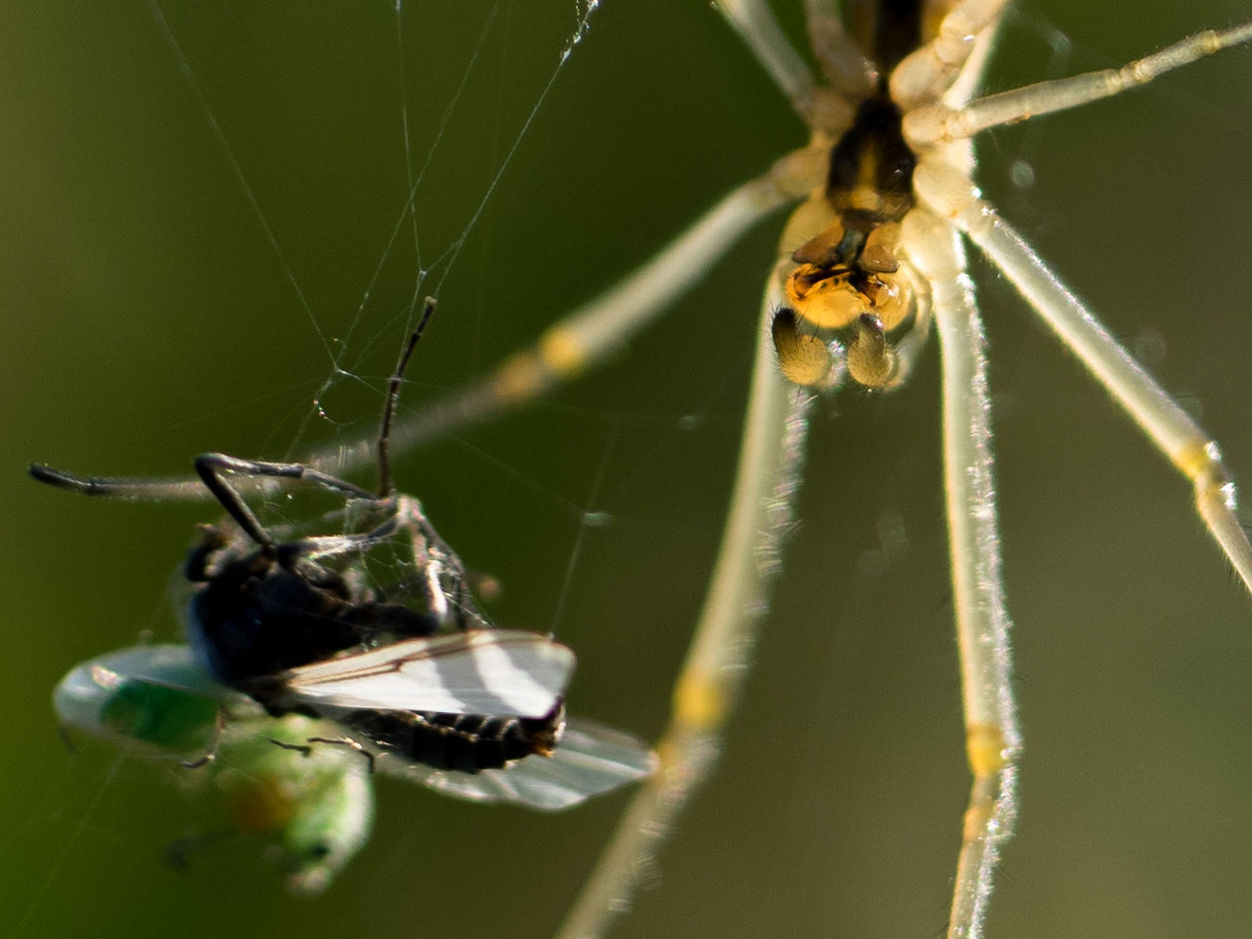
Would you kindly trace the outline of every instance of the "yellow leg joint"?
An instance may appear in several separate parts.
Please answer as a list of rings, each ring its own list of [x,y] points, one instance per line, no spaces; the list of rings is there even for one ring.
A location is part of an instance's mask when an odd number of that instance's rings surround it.
[[[723,721],[726,714],[728,703],[725,696],[717,685],[701,676],[695,675],[685,675],[680,679],[675,692],[673,705],[675,723],[690,729],[701,730],[717,726]]]
[[[563,378],[570,377],[579,373],[587,366],[586,351],[583,345],[569,329],[558,326],[549,330],[544,334],[539,343],[540,355],[544,366],[553,373]]]
[[[1206,439],[1197,439],[1172,456],[1173,461],[1180,471],[1193,481],[1199,478],[1203,474],[1209,471],[1213,464],[1220,461],[1220,455],[1215,444],[1211,441]]]
[[[500,366],[493,379],[493,390],[501,400],[512,402],[526,401],[536,396],[546,387],[548,380],[541,359],[532,352],[524,352],[513,355]]]
[[[1001,730],[998,726],[990,724],[974,724],[967,729],[967,758],[972,772],[978,779],[991,777],[1003,769],[1007,762],[1006,743]]]
[[[986,834],[988,821],[994,812],[995,806],[994,800],[982,793],[976,791],[963,817],[962,835],[964,844],[968,845],[976,843]]]

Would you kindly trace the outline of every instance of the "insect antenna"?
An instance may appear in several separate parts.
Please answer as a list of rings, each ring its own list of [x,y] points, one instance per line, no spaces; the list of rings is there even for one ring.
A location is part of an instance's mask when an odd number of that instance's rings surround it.
[[[390,381],[381,424],[377,447],[379,460],[379,498],[385,498],[391,494],[394,488],[391,479],[390,450],[390,434],[397,406],[400,388],[407,365],[428,321],[436,309],[437,301],[432,297],[427,297],[419,324],[409,338],[400,356],[394,373]]]

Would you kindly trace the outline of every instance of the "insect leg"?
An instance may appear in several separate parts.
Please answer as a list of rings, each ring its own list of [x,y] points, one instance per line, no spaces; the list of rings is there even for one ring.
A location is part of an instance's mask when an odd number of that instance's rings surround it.
[[[374,494],[352,484],[298,463],[281,463],[240,459],[219,453],[207,453],[196,457],[195,468],[203,483],[242,530],[258,545],[273,546],[273,539],[260,523],[234,487],[227,480],[227,475],[274,477],[305,480],[352,497],[373,501],[377,499]]]
[[[226,715],[220,706],[216,711],[214,731],[208,746],[203,754],[195,759],[182,761],[181,765],[187,769],[198,769],[215,761],[217,752],[226,724]]]

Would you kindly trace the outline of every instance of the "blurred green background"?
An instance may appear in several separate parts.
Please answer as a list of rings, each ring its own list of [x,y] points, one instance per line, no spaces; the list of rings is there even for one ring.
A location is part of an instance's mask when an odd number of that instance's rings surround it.
[[[9,741],[0,778],[0,933],[24,936],[549,935],[622,808],[621,794],[557,817],[464,805],[384,779],[374,840],[322,900],[288,899],[249,843],[219,845],[182,873],[162,864],[163,846],[195,829],[202,808],[165,779],[171,772],[79,735],[74,755],[59,741],[48,695],[72,664],[151,634],[179,636],[168,589],[195,522],[213,519],[211,507],[95,503],[38,487],[24,477],[29,460],[95,473],[180,475],[201,450],[275,458],[372,433],[417,269],[409,227],[372,281],[406,197],[401,102],[408,103],[414,168],[434,154],[417,194],[423,257],[443,305],[413,365],[403,407],[415,410],[489,365],[641,260],[715,198],[804,137],[775,91],[707,3],[611,0],[596,14],[494,190],[488,188],[577,24],[572,1],[406,3],[401,20],[383,3],[166,3],[161,6],[283,256],[280,263],[147,5],[9,4],[0,15],[0,190],[6,223],[1,263],[5,539],[0,549],[9,625],[2,631]],[[991,338],[1005,553],[1026,745],[1019,835],[1008,851],[992,918],[994,936],[1241,936],[1252,919],[1252,608],[1192,514],[1188,491],[996,276],[976,267]],[[932,348],[909,387],[890,397],[846,395],[821,410],[787,567],[719,773],[685,818],[619,936],[702,935],[934,936],[942,932],[966,792],[940,486],[936,353]],[[716,548],[733,465],[757,299],[779,225],[775,219],[735,249],[685,302],[610,367],[526,413],[450,436],[399,461],[397,473],[470,566],[498,576],[505,591],[490,611],[502,625],[556,632],[580,653],[574,710],[654,738]],[[1250,185],[1252,55],[1245,48],[1201,64],[1128,98],[988,135],[980,178],[1006,214],[1220,440],[1239,479],[1252,488],[1252,193]],[[1016,10],[988,83],[996,88],[1116,63],[1248,12],[1233,0],[1137,4],[1132,17],[1077,0],[1042,0]],[[341,378],[312,404],[333,368],[329,352],[365,385]],[[490,195],[454,263],[438,262]],[[582,511],[609,512],[613,524],[581,530]]]

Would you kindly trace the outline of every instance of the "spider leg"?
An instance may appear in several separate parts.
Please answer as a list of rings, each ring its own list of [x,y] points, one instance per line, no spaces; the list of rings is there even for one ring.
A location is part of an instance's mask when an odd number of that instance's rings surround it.
[[[811,70],[786,37],[765,0],[721,0],[716,8],[747,44],[759,63],[789,100],[795,110],[808,124],[812,124],[818,88]]]
[[[394,453],[415,448],[449,429],[484,421],[535,400],[553,388],[602,363],[708,273],[715,262],[758,222],[779,208],[804,197],[825,171],[825,149],[806,146],[783,157],[762,175],[735,188],[635,272],[550,327],[533,347],[511,356],[491,374],[411,416],[395,420],[388,429],[388,445]],[[303,478],[363,499],[377,496],[311,467],[332,464],[345,473],[378,459],[378,450],[365,441],[347,448],[338,443],[310,451],[303,465],[236,460],[222,469],[248,477],[262,492],[270,492],[277,478]],[[39,481],[83,494],[128,499],[200,501],[212,495],[222,502],[226,483],[208,493],[199,479],[134,479],[78,476],[41,464],[31,464],[29,473]],[[240,501],[236,491],[224,498],[235,505]]]
[[[764,174],[735,188],[652,258],[627,277],[550,327],[535,345],[508,358],[490,374],[413,415],[397,420],[390,433],[391,445],[397,452],[413,448],[450,429],[486,420],[532,401],[559,385],[604,362],[710,271],[714,263],[760,220],[782,206],[803,198],[825,172],[825,150],[806,147],[782,157]],[[338,444],[309,453],[308,463],[335,466],[343,473],[369,462],[372,455],[366,444],[346,449]]]
[[[939,99],[961,79],[966,65],[979,54],[980,43],[986,48],[984,37],[988,37],[999,22],[1007,0],[959,0],[942,19],[933,39],[902,59],[891,73],[889,84],[891,98],[904,112]]]
[[[925,161],[919,166],[914,180],[923,199],[959,227],[1016,286],[1034,309],[1139,426],[1155,446],[1191,481],[1198,513],[1245,586],[1252,593],[1252,547],[1236,516],[1237,498],[1235,487],[1217,446],[1200,427],[1099,322],[981,196],[968,180],[939,161]]]
[[[695,789],[709,777],[717,758],[722,734],[748,671],[746,664],[768,604],[768,592],[781,567],[781,548],[792,522],[791,500],[798,487],[797,475],[802,462],[811,396],[786,382],[778,372],[769,328],[775,312],[783,301],[778,279],[771,276],[757,333],[756,352],[748,409],[730,509],[703,608],[675,689],[670,721],[656,748],[662,764],[632,799],[558,934],[569,939],[603,934],[611,920],[625,911],[640,879]]]
[[[882,388],[886,391],[894,390],[907,382],[913,367],[924,347],[929,334],[933,313],[933,302],[930,285],[923,280],[917,279],[913,284],[918,309],[913,322],[895,344],[896,365],[894,374],[889,382]]]
[[[865,56],[864,52],[847,31],[840,16],[839,6],[832,0],[805,0],[805,15],[811,48],[827,86],[842,98],[859,101],[871,96],[879,79],[879,68]]]
[[[982,936],[1001,845],[1011,837],[1016,814],[1016,764],[1021,748],[1011,676],[1010,622],[1004,603],[991,445],[990,410],[983,330],[960,239],[950,226],[924,209],[916,209],[903,221],[908,258],[931,284],[942,358],[945,489],[968,764],[974,779],[964,824],[948,933],[950,937]]]
[[[971,137],[982,130],[1076,107],[1133,89],[1169,72],[1226,49],[1252,40],[1252,22],[1223,30],[1206,30],[1117,69],[1107,69],[1039,83],[977,99],[962,107],[954,108],[939,104],[916,108],[904,116],[903,125],[905,137],[914,148]]]

